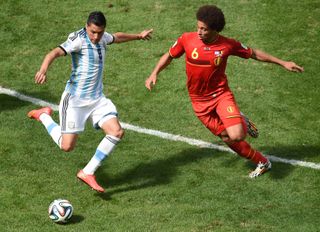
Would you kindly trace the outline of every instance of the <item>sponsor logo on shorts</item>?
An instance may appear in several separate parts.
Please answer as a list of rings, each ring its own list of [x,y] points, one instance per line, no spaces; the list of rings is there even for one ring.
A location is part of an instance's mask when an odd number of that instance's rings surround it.
[[[69,121],[68,124],[68,128],[70,129],[74,129],[75,127],[75,122],[73,122]]]

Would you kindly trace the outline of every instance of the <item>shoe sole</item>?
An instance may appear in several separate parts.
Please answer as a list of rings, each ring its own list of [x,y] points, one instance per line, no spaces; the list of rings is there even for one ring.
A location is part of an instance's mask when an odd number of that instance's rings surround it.
[[[252,173],[249,174],[249,178],[253,179],[258,177],[271,170],[271,166],[270,168],[267,168],[262,171],[261,172],[261,173],[255,176],[252,176],[251,178],[250,174]]]
[[[100,193],[104,193],[105,191],[106,190],[102,190],[96,189],[94,188],[90,185],[84,180],[80,177],[78,176],[76,177],[88,186],[93,190],[99,192]]]

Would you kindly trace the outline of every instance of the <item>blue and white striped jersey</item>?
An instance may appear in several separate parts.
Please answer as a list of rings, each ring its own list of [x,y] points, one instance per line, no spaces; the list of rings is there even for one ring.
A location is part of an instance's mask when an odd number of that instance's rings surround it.
[[[105,55],[107,49],[107,45],[113,43],[114,39],[113,35],[105,32],[98,44],[93,44],[90,40],[84,27],[83,29],[77,31],[70,34],[65,42],[60,45],[60,46],[67,54],[71,54],[72,58],[72,70],[70,78],[67,82],[65,90],[67,92],[74,96],[78,96],[82,99],[96,99],[103,94],[103,74]]]

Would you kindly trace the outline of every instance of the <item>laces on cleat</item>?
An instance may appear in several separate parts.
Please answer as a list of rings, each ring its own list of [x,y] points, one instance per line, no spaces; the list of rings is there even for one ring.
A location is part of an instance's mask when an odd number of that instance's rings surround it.
[[[266,163],[259,162],[255,170],[250,173],[249,176],[250,178],[254,178],[257,177],[270,170],[272,165],[271,164],[271,163],[268,159]]]

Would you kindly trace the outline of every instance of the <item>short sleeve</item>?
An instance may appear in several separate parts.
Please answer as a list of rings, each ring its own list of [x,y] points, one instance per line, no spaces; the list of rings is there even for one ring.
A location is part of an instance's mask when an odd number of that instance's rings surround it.
[[[67,40],[59,46],[66,52],[64,53],[69,54],[73,52],[77,52],[80,51],[81,47],[81,40],[78,33],[76,32],[74,32],[69,35]]]
[[[232,44],[232,50],[231,54],[237,56],[247,59],[251,57],[252,53],[252,49],[251,48],[246,46],[238,41],[234,40],[231,40]]]
[[[113,35],[107,32],[105,32],[103,36],[103,39],[106,44],[109,45],[113,43],[115,39]]]
[[[183,36],[180,36],[177,40],[171,47],[169,50],[169,52],[170,56],[174,58],[178,58],[184,54],[185,50],[184,51],[183,40]]]

